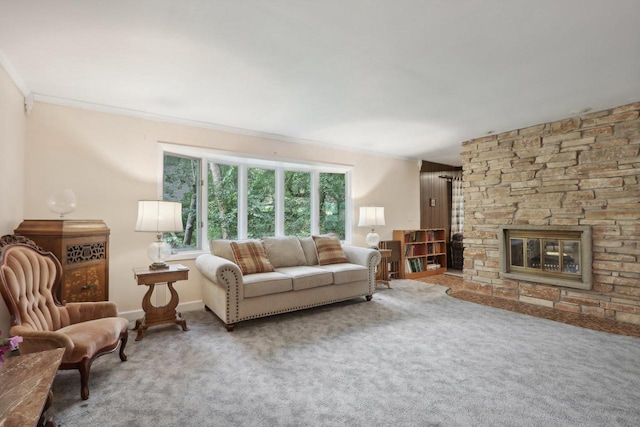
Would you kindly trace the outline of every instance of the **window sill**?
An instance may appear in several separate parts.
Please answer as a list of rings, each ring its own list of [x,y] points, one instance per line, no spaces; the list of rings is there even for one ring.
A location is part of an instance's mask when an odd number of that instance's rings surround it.
[[[196,259],[199,255],[204,254],[211,253],[207,250],[191,250],[189,251],[181,251],[171,255],[166,261],[172,262],[170,261],[191,260]]]

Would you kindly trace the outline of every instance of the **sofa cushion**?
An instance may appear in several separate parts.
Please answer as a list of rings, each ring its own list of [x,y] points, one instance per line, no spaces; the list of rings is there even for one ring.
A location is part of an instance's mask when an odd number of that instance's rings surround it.
[[[301,266],[305,265],[306,261],[305,255],[299,240],[296,236],[286,236],[284,237],[266,237],[262,239],[263,245],[270,261],[274,268],[284,267]]]
[[[283,273],[292,278],[293,290],[300,290],[329,285],[333,283],[333,274],[329,271],[317,267],[303,266],[298,266],[294,267],[288,267],[278,268],[277,272]]]
[[[340,242],[337,237],[331,236],[312,236],[315,243],[319,264],[324,265],[340,263],[345,263],[348,261],[344,253]]]
[[[247,242],[237,242],[233,241],[230,245],[237,265],[238,265],[244,275],[267,272],[271,272],[275,271],[267,256],[262,243],[249,241]]]
[[[318,259],[317,255],[315,242],[311,236],[307,237],[300,237],[298,238],[302,247],[306,261],[305,265],[310,266],[314,265],[318,265]]]
[[[235,263],[235,258],[232,251],[231,246],[231,242],[234,240],[222,239],[212,239],[210,242],[210,250],[212,254],[226,259],[230,261]],[[257,240],[251,240],[254,241],[259,241]]]
[[[279,272],[268,272],[266,273],[260,273],[243,276],[244,297],[248,298],[290,291],[293,290],[291,277]]]
[[[324,269],[333,273],[333,283],[337,285],[347,283],[359,281],[368,281],[369,277],[369,271],[367,267],[361,265],[348,263],[342,263],[336,264],[325,265],[318,267]]]

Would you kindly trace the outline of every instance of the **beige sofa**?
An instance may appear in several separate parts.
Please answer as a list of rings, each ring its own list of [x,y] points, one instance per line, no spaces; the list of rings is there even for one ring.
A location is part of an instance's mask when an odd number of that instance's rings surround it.
[[[236,323],[241,321],[323,305],[360,297],[370,300],[375,290],[375,267],[380,261],[380,253],[375,250],[358,247],[337,244],[346,258],[341,263],[339,258],[327,260],[324,252],[320,252],[320,264],[316,243],[321,247],[320,236],[301,238],[289,236],[262,238],[253,249],[263,249],[274,271],[243,274],[239,265],[245,268],[241,258],[238,262],[232,246],[239,247],[239,243],[227,240],[212,240],[211,245],[211,254],[200,255],[196,260],[196,266],[203,276],[203,300],[206,309],[214,312],[223,322],[228,330],[232,331]]]

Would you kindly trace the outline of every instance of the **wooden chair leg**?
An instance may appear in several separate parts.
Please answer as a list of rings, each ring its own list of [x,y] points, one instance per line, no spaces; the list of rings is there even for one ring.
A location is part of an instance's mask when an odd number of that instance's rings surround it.
[[[120,347],[119,354],[121,361],[127,361],[127,357],[124,351],[128,340],[128,330],[126,330],[121,334],[121,338],[120,340],[121,342]]]
[[[80,372],[81,386],[81,396],[82,400],[87,400],[89,397],[89,391],[88,384],[91,362],[91,358],[85,358],[78,364],[78,368]]]

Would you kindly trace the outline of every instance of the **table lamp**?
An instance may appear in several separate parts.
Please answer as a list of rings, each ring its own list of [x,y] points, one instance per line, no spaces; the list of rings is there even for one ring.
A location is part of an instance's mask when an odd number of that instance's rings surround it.
[[[161,239],[163,232],[179,232],[183,231],[182,215],[182,205],[178,202],[174,202],[158,200],[142,200],[138,202],[138,213],[135,231],[156,233],[156,241],[151,243],[148,248],[148,255],[153,263],[148,267],[152,270],[166,269],[170,267],[165,261],[171,254],[171,246]]]
[[[384,207],[360,207],[359,226],[371,226],[371,232],[366,237],[366,241],[370,248],[378,249],[378,244],[380,239],[379,235],[375,231],[375,227],[378,226],[385,225],[384,212]]]

